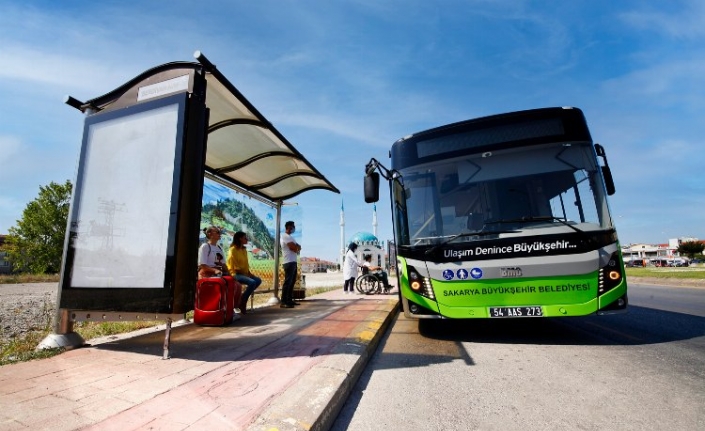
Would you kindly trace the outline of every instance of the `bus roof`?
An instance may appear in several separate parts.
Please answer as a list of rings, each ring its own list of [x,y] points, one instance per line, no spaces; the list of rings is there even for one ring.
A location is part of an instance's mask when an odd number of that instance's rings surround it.
[[[410,157],[417,162],[450,156],[454,153],[461,154],[470,150],[474,152],[489,151],[520,146],[527,146],[558,142],[593,142],[581,109],[569,107],[552,107],[506,113],[462,121],[419,132],[397,140],[392,147],[393,168],[398,168],[393,159],[406,159]],[[405,161],[400,165],[407,165]]]

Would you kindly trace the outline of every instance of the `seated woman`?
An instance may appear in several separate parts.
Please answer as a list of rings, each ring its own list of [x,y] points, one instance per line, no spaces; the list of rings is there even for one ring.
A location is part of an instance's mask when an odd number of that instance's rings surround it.
[[[239,231],[234,234],[232,243],[229,250],[229,254],[227,262],[227,266],[230,271],[238,282],[247,286],[239,304],[239,308],[242,314],[246,314],[247,304],[248,299],[262,282],[261,278],[254,275],[250,272],[247,250],[245,246],[248,241],[247,235],[243,231]]]
[[[364,259],[363,264],[363,268],[365,268],[382,281],[385,290],[390,290],[393,286],[390,285],[388,281],[388,276],[381,266],[371,266],[371,260],[372,256],[370,254],[363,256]]]
[[[224,257],[225,255],[218,242],[221,236],[221,230],[215,226],[210,226],[204,230],[207,240],[199,249],[198,262],[198,279],[213,277],[217,277],[223,275],[229,275]]]

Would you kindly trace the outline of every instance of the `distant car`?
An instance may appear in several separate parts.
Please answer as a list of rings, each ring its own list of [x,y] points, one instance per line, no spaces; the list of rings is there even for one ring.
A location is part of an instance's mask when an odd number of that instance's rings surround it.
[[[641,260],[634,260],[632,261],[628,261],[626,265],[628,267],[643,267],[643,261]]]
[[[670,266],[670,262],[666,259],[652,259],[650,263],[657,267],[663,267]]]

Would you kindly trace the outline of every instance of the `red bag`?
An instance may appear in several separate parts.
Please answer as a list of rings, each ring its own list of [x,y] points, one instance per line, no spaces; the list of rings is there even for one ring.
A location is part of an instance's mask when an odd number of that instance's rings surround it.
[[[196,287],[194,310],[194,323],[199,325],[212,326],[220,326],[232,323],[235,304],[239,302],[241,295],[241,285],[235,281],[233,277],[229,276],[206,278],[198,280]]]

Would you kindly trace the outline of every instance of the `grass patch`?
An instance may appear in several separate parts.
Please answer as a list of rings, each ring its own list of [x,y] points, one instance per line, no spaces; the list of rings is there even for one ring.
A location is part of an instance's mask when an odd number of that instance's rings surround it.
[[[324,287],[310,288],[306,289],[306,295],[307,297],[327,292],[333,290],[342,288],[342,283],[341,285],[329,286]]]
[[[52,333],[52,329],[51,325],[47,325],[43,330],[37,331],[31,331],[0,345],[0,366],[18,362],[23,362],[31,360],[52,357],[66,350],[62,348],[39,350],[35,350],[42,340]],[[100,337],[131,332],[141,329],[153,327],[165,323],[162,321],[129,321],[125,322],[76,322],[74,325],[74,332],[78,333],[86,341]]]
[[[36,346],[52,331],[47,330],[45,331],[36,331],[28,333],[23,336],[11,340],[7,343],[3,343],[0,347],[0,366],[20,362],[51,357],[56,355],[64,351],[64,349],[49,349],[41,351],[35,351]]]
[[[653,267],[639,268],[630,267],[626,268],[626,277],[644,277],[661,278],[665,279],[669,278],[682,279],[705,279],[705,268],[701,267]]]
[[[74,332],[78,333],[83,339],[87,341],[91,339],[112,335],[125,333],[135,331],[141,329],[154,327],[165,323],[165,321],[117,321],[115,322],[76,322],[74,325]]]

